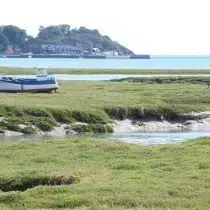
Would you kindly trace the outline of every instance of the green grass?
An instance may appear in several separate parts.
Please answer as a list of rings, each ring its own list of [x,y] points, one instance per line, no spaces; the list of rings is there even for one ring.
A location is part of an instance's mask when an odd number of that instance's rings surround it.
[[[144,83],[138,82],[65,82],[61,83],[58,93],[48,94],[16,93],[14,94],[0,93],[0,115],[7,118],[11,124],[17,125],[26,122],[34,124],[44,131],[52,130],[58,123],[63,123],[70,124],[74,122],[80,122],[98,125],[104,125],[111,122],[112,119],[124,119],[128,118],[141,120],[147,118],[154,118],[161,119],[162,116],[167,119],[172,120],[183,120],[183,113],[194,111],[210,111],[210,90],[204,85],[187,83],[185,80],[180,83],[165,83],[161,84],[157,83],[149,84],[150,79]],[[101,126],[91,127],[92,131],[97,130],[101,133]],[[111,131],[111,129],[105,129],[103,130]]]
[[[139,146],[117,142],[85,140],[80,139],[65,141],[14,142],[9,142],[1,144],[0,151],[1,156],[0,167],[0,209],[10,208],[19,209],[56,209],[60,208],[91,209],[110,209],[114,210],[121,209],[142,209],[146,210],[151,209],[159,210],[166,209],[199,209],[204,210],[210,209],[209,194],[210,196],[210,161],[209,157],[210,149],[210,138],[203,138],[198,140],[176,145],[146,146]]]
[[[90,124],[86,125],[80,124],[76,124],[78,125],[75,125],[71,128],[78,133],[111,133],[113,132],[113,128],[112,127],[108,125],[98,124]]]
[[[210,74],[210,70],[184,70],[182,69],[178,70],[156,69],[153,70],[149,69],[48,69],[48,74]],[[1,74],[12,75],[18,75],[22,74],[27,75],[35,74],[36,73],[35,69],[31,68],[14,68],[0,67],[0,76]]]
[[[13,106],[30,107],[27,114],[39,117],[48,117],[49,113],[43,107],[51,107],[50,111],[58,121],[65,121],[65,118],[59,119],[60,115],[58,110],[63,111],[62,117],[70,115],[63,109],[74,110],[79,110],[79,112],[74,111],[72,118],[89,118],[84,116],[87,110],[90,111],[89,115],[93,115],[96,114],[95,110],[99,110],[98,115],[101,115],[104,108],[111,116],[119,112],[128,112],[127,108],[131,107],[143,108],[146,114],[149,108],[154,111],[160,111],[161,107],[171,109],[178,112],[183,112],[197,110],[210,110],[210,102],[209,98],[210,90],[205,86],[197,84],[151,84],[111,82],[63,82],[60,86],[58,93],[54,94],[42,94],[20,93],[11,94],[5,93],[0,93],[0,105]],[[11,112],[11,115],[18,112],[19,116],[23,114],[18,108],[7,108],[7,112]],[[37,112],[37,108],[41,109]]]

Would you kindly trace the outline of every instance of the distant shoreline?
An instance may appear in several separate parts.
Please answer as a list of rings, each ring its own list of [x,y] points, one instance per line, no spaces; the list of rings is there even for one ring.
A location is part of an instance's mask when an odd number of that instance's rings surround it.
[[[117,55],[113,56],[97,55],[77,55],[59,54],[38,54],[30,55],[25,54],[21,55],[4,55],[0,56],[0,58],[63,58],[82,59],[80,58],[85,59],[150,59],[150,55],[130,55],[132,56],[126,55]]]

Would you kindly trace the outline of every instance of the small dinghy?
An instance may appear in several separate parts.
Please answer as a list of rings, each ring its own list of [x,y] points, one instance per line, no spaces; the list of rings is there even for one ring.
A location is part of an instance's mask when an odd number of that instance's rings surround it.
[[[38,69],[36,74],[36,78],[20,78],[4,76],[0,77],[0,92],[36,92],[34,93],[41,92],[50,92],[55,91],[58,89],[58,85],[56,79],[53,77],[49,77],[46,70]]]

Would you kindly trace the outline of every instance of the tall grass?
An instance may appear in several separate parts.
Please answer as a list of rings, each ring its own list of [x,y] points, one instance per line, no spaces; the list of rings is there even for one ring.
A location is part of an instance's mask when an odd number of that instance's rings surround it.
[[[112,121],[105,112],[98,110],[99,111],[89,110],[84,111],[80,110],[72,110],[64,108],[30,107],[24,106],[0,105],[0,115],[6,119],[0,122],[0,128],[4,128],[9,130],[26,133],[27,134],[36,132],[36,130],[31,128],[21,129],[18,124],[25,124],[30,123],[36,126],[43,131],[50,131],[56,126],[58,126],[58,123],[65,123],[69,124],[75,122],[89,123],[88,125],[84,125],[85,129],[80,129],[75,127],[74,130],[78,132],[88,132],[100,133],[113,132],[110,126],[105,125]]]

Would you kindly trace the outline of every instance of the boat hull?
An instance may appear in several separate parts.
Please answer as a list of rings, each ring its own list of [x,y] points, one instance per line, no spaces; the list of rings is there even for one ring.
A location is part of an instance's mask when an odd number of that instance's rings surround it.
[[[57,82],[54,80],[48,80],[47,82],[43,81],[29,80],[10,80],[0,79],[0,92],[35,92],[33,93],[40,92],[51,92],[54,90],[56,91],[58,88]]]

